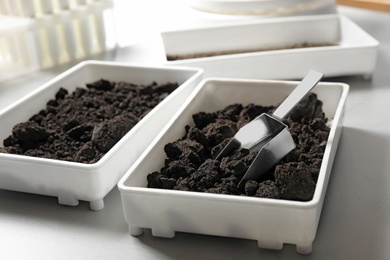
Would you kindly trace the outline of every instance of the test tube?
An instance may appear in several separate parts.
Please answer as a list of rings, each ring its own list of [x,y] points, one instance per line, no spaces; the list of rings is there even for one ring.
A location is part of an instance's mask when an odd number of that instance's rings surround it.
[[[9,66],[10,56],[8,49],[8,47],[6,41],[6,35],[5,37],[1,37],[0,35],[0,66],[4,68],[6,68]],[[2,70],[3,72],[3,69]]]
[[[87,1],[85,0],[76,0],[76,5],[81,6],[87,5]]]
[[[53,54],[51,46],[51,42],[54,40],[51,35],[49,36],[48,28],[52,25],[49,17],[44,17],[45,15],[42,4],[40,0],[33,0],[34,13],[35,23],[35,31],[34,36],[37,50],[38,54],[38,59],[39,63],[42,68],[48,68],[54,65],[53,60]],[[24,0],[27,1],[29,0]]]
[[[34,12],[34,8],[27,8],[28,5],[24,6],[21,0],[16,0],[12,1],[8,0],[0,0],[0,3],[4,6],[8,5],[8,13],[15,17],[9,18],[16,21],[20,24],[21,28],[13,28],[11,32],[3,38],[2,42],[2,48],[7,54],[2,54],[3,58],[2,59],[7,61],[8,65],[12,63],[15,68],[15,72],[17,69],[21,69],[28,66],[32,66],[31,53],[29,52],[34,45],[33,45],[32,41],[27,39],[28,35],[31,33],[30,28],[27,26],[30,25],[28,18],[32,16]]]
[[[34,10],[35,13],[34,14],[35,17],[38,17],[42,15],[43,13],[42,9],[41,2],[40,0],[30,0],[33,2]],[[27,1],[29,0],[24,0]]]
[[[82,15],[78,15],[75,19],[75,23],[74,24],[77,34],[78,38],[78,42],[80,49],[84,50],[84,56],[91,54],[91,34],[89,20],[89,14],[84,12]]]
[[[56,26],[56,30],[58,43],[58,51],[59,49],[58,58],[58,63],[61,64],[66,63],[70,61],[69,49],[66,37],[65,29],[63,24],[62,23],[58,23]]]
[[[4,0],[0,0],[0,14],[6,15],[8,11],[7,12],[7,8],[6,1]]]
[[[25,17],[34,18],[35,16],[35,10],[34,1],[30,0],[14,0],[17,1],[19,3],[21,16]]]
[[[6,52],[5,47],[3,43],[3,36],[2,38],[0,34],[0,70],[1,72],[5,71],[6,67],[6,63],[5,54]],[[1,80],[3,76],[4,78],[4,74],[2,72],[0,75],[0,80]]]
[[[62,36],[59,36],[59,40],[63,42],[59,44],[66,46],[66,54],[65,52],[61,54],[60,62],[66,62],[68,59],[71,60],[75,59],[79,54],[78,46],[76,46],[76,41],[75,32],[73,24],[74,16],[71,12],[71,7],[73,4],[68,0],[56,0],[59,8],[59,13],[63,14],[61,21],[58,27],[58,32],[62,34]]]
[[[59,8],[59,10],[66,10],[70,9],[70,5],[69,0],[57,0],[57,4]]]
[[[21,8],[18,1],[10,0],[3,0],[4,2],[6,11],[8,15],[17,16],[21,16]]]
[[[53,2],[52,0],[40,0],[40,4],[42,15],[49,15],[54,13],[54,9]]]
[[[106,50],[106,37],[104,20],[103,13],[104,10],[102,10],[97,13],[93,14],[93,27],[95,28],[96,38],[101,52]]]
[[[60,42],[59,33],[57,29],[57,26],[58,22],[55,15],[54,14],[54,10],[55,6],[54,1],[50,0],[41,0],[42,15],[45,16],[44,19],[47,19],[47,23],[45,27],[46,29],[47,36],[49,40],[49,45],[51,56],[52,61],[54,66],[60,62],[60,56],[62,60],[66,55],[63,53],[63,49],[59,46],[63,43]]]

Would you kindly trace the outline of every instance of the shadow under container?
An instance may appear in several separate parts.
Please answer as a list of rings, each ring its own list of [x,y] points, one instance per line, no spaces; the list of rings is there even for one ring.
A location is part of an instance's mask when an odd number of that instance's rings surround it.
[[[117,184],[120,179],[153,140],[199,83],[203,73],[201,69],[187,68],[144,67],[110,62],[87,61],[79,64],[58,76],[21,100],[0,111],[0,139],[3,140],[9,136],[14,125],[26,121],[33,115],[45,107],[46,103],[55,96],[60,87],[67,89],[69,93],[73,92],[76,88],[101,79],[130,82],[136,84],[150,84],[154,81],[160,84],[164,84],[168,82],[178,83],[179,87],[174,91],[143,118],[96,163],[88,164],[10,154],[0,153],[0,189],[45,195],[58,197],[58,203],[66,205],[75,206],[79,204],[79,200],[88,201],[92,210],[101,210],[104,206],[104,198]]]
[[[251,103],[267,106],[280,104],[300,82],[288,81],[260,80],[232,80],[215,78],[203,80],[182,108],[153,142],[135,164],[131,167],[118,184],[121,194],[125,217],[131,235],[136,236],[143,233],[143,228],[150,228],[153,236],[164,237],[174,237],[176,231],[200,234],[258,240],[258,247],[272,249],[282,249],[284,243],[296,245],[297,252],[308,255],[312,250],[312,244],[315,238],[328,183],[342,128],[344,108],[349,86],[342,83],[326,83],[320,82],[313,91],[323,103],[323,110],[330,123],[331,128],[313,198],[307,202],[284,200],[184,191],[147,188],[147,175],[155,171],[159,171],[164,165],[165,158],[164,147],[167,143],[175,141],[185,135],[185,125],[195,125],[192,121],[192,114],[200,112],[213,112],[234,103],[240,103],[244,105]]]

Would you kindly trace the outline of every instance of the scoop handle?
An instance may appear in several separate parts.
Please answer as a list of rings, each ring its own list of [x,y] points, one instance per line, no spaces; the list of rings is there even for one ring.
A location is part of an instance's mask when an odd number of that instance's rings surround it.
[[[323,77],[324,75],[321,73],[314,70],[311,70],[298,85],[293,91],[282,103],[278,108],[274,111],[273,116],[279,119],[283,119],[299,102],[302,98],[306,96],[318,83]]]

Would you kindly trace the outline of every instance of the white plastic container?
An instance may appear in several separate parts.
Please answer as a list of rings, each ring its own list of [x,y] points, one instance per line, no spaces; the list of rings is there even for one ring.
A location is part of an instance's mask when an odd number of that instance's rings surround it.
[[[181,68],[147,67],[132,66],[118,63],[88,61],[81,63],[57,77],[16,103],[0,111],[0,139],[3,140],[11,134],[12,127],[18,123],[25,121],[45,107],[47,101],[53,98],[60,87],[67,89],[71,94],[77,86],[83,86],[87,83],[93,82],[102,78],[113,81],[124,81],[136,84],[149,84],[155,81],[160,84],[171,82],[176,82],[181,86],[173,92],[135,126],[105,155],[95,164],[87,164],[32,157],[26,156],[0,153],[0,189],[10,190],[58,197],[59,203],[74,206],[78,204],[80,200],[89,201],[92,210],[98,210],[104,207],[103,199],[156,136],[194,89],[201,79],[202,71],[199,69]]]
[[[331,14],[329,15],[305,16],[241,21],[229,24],[217,25],[181,30],[167,31],[161,33],[165,52],[165,63],[171,65],[181,65],[199,67],[205,69],[205,77],[215,77],[265,79],[299,79],[304,77],[307,71],[315,69],[324,73],[326,77],[349,75],[363,75],[370,79],[376,65],[378,42],[345,16]],[[242,51],[254,49],[285,48],[292,45],[301,43],[316,44],[335,44],[331,46],[304,48],[271,50],[198,58],[189,58],[181,60],[168,61],[167,56],[188,55],[228,51]]]
[[[349,86],[341,83],[319,83],[314,90],[323,102],[323,109],[327,117],[332,120],[331,129],[313,198],[311,201],[304,202],[250,197],[147,188],[147,175],[154,171],[159,171],[164,164],[165,155],[163,146],[182,137],[185,132],[185,125],[193,125],[192,114],[202,111],[209,112],[215,111],[233,103],[271,105],[278,105],[295,88],[298,82],[285,81],[249,80],[205,79],[196,89],[180,110],[138,160],[121,179],[118,185],[121,193],[125,217],[131,235],[139,235],[143,232],[143,228],[150,228],[154,236],[165,237],[174,237],[176,231],[257,240],[259,248],[282,249],[284,243],[295,244],[299,253],[306,254],[312,252],[312,243],[315,238],[327,187],[341,132],[345,103]]]

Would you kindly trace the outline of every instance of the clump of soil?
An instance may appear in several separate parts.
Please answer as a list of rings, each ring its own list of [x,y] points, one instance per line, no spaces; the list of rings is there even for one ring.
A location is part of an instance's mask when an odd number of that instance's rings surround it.
[[[300,44],[295,44],[283,47],[284,48],[258,48],[243,50],[237,50],[225,51],[213,52],[201,53],[185,55],[167,55],[167,60],[170,61],[199,58],[210,57],[225,55],[238,54],[247,53],[260,52],[267,51],[271,51],[287,49],[307,48],[320,47],[329,46],[333,46],[336,44],[328,43],[309,43],[305,42]]]
[[[186,126],[186,133],[181,139],[165,145],[164,149],[167,156],[164,167],[159,171],[151,173],[147,176],[148,187],[189,191],[250,196],[268,198],[307,201],[312,199],[330,129],[327,125],[327,119],[322,110],[322,103],[314,93],[309,93],[289,114],[284,121],[289,127],[290,132],[296,144],[296,148],[292,151],[275,166],[259,179],[247,181],[244,186],[239,188],[238,184],[257,154],[246,149],[238,149],[219,161],[214,159],[219,152],[234,135],[238,129],[262,113],[267,113],[271,114],[275,107],[268,107],[252,104],[245,106],[238,104],[231,105],[222,110],[211,113],[201,112],[193,115],[194,126]]]
[[[28,121],[19,123],[13,127],[11,135],[3,141],[4,147],[0,148],[0,152],[84,163],[95,163],[107,152],[153,108],[178,87],[178,83],[169,83],[160,85],[155,82],[149,85],[140,85],[124,82],[114,82],[102,79],[86,85],[86,88],[77,87],[73,93],[69,94],[67,90],[62,88],[56,93],[55,98],[47,102],[46,107],[31,117]]]

